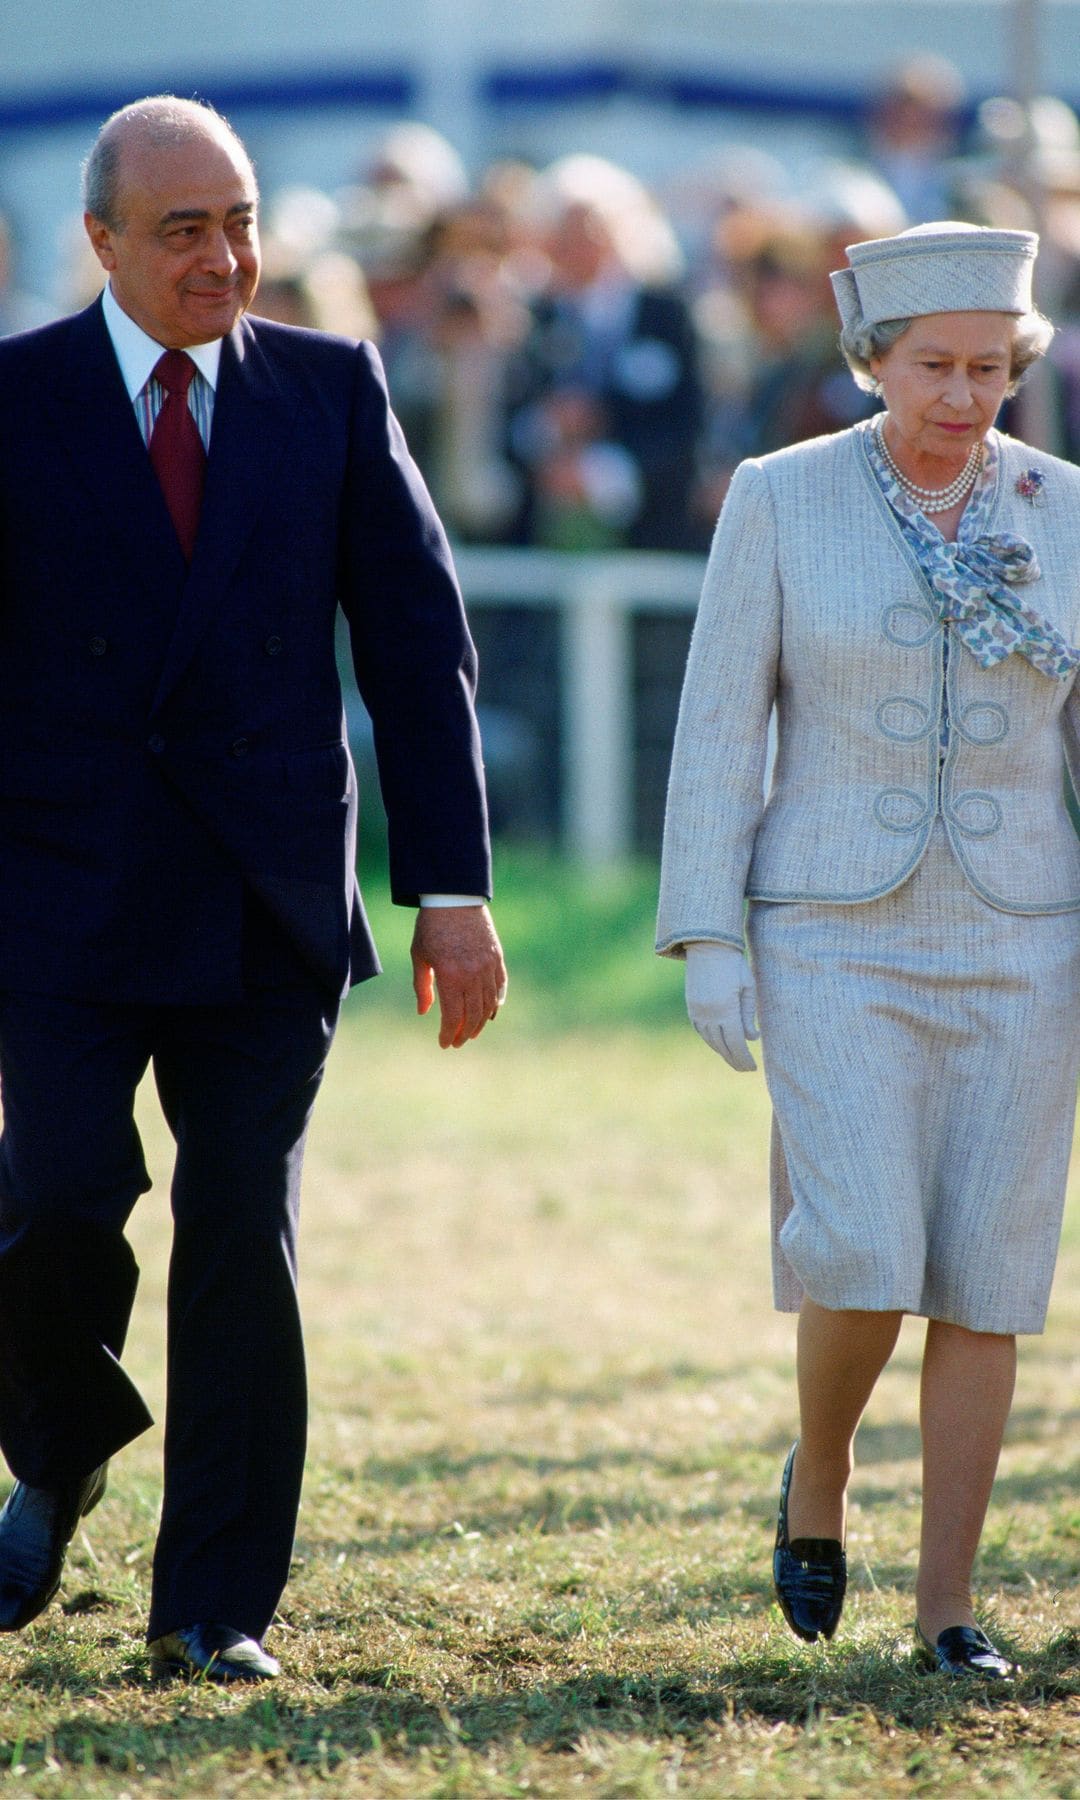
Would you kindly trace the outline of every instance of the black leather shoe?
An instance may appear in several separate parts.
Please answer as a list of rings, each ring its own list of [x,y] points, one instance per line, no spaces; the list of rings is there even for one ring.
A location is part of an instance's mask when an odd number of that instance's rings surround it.
[[[107,1486],[107,1462],[80,1481],[55,1488],[38,1488],[16,1481],[0,1515],[0,1631],[16,1631],[38,1617],[59,1588],[66,1551],[80,1520],[99,1503]]]
[[[1018,1675],[1018,1667],[1001,1653],[981,1629],[964,1626],[949,1627],[938,1635],[935,1644],[930,1641],[916,1621],[915,1628],[916,1649],[924,1664],[952,1677],[972,1677],[985,1680],[1011,1681]]]
[[[796,1635],[807,1642],[815,1642],[820,1637],[831,1639],[840,1620],[846,1591],[847,1569],[843,1546],[838,1540],[815,1538],[789,1540],[787,1521],[788,1498],[797,1442],[788,1454],[781,1482],[776,1543],[773,1559],[773,1574],[776,1597],[787,1623]]]
[[[181,1673],[222,1684],[270,1679],[280,1674],[280,1664],[265,1652],[260,1642],[228,1626],[212,1623],[200,1623],[176,1630],[151,1642],[148,1647],[152,1666],[157,1674]]]

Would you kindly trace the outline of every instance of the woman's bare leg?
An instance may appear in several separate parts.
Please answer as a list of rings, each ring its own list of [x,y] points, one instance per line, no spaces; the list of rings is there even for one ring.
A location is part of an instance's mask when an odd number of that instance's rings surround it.
[[[997,1466],[1015,1383],[1016,1345],[1013,1336],[974,1332],[938,1320],[928,1324],[922,1371],[920,1412],[923,1444],[922,1528],[916,1598],[919,1625],[931,1643],[947,1627],[973,1624],[971,1576]]]
[[[822,1308],[808,1298],[803,1301],[798,1328],[797,1372],[800,1409],[800,1433],[788,1504],[789,1538],[816,1537],[844,1540],[847,1485],[852,1472],[854,1433],[876,1382],[895,1346],[903,1315],[898,1312],[838,1311]]]

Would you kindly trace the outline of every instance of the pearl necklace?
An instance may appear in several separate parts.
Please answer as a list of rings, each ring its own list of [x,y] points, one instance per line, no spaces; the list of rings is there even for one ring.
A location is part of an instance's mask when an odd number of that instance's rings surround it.
[[[948,511],[966,497],[975,482],[981,466],[983,447],[981,441],[972,445],[960,474],[944,488],[932,489],[919,486],[903,473],[892,456],[885,438],[883,424],[879,422],[875,427],[878,445],[890,470],[908,496],[924,514],[931,515]]]

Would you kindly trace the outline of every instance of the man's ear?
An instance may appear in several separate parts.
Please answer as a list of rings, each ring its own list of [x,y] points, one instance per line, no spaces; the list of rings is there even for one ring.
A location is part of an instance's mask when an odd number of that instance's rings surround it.
[[[112,241],[114,234],[111,228],[88,212],[84,216],[84,225],[94,251],[99,261],[106,270],[111,272],[116,267],[116,256]]]

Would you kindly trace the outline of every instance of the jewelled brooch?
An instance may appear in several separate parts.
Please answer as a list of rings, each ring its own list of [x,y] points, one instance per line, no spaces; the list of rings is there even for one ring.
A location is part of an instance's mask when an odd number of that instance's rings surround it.
[[[1032,467],[1025,471],[1016,482],[1016,491],[1033,506],[1040,503],[1046,479],[1044,472],[1037,468]]]

